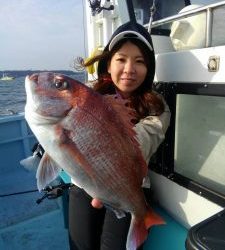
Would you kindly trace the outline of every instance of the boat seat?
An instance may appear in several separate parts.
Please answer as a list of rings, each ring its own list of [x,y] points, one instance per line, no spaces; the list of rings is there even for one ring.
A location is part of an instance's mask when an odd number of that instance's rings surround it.
[[[225,209],[207,219],[199,223],[194,226],[189,230],[188,235],[186,242],[186,249],[189,250],[204,250],[208,249],[219,250],[224,250],[225,248]]]

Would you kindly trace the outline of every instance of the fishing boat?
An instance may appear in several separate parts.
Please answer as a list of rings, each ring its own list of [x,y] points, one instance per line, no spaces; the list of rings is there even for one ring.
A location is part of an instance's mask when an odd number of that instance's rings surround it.
[[[15,79],[15,77],[7,75],[8,74],[3,73],[2,77],[0,79],[2,81],[10,81]]]
[[[144,250],[196,250],[207,249],[220,250],[225,249],[225,125],[225,77],[224,73],[225,65],[225,24],[224,20],[225,8],[225,1],[194,1],[182,0],[164,1],[128,1],[116,0],[96,1],[86,0],[86,29],[87,55],[91,54],[97,48],[102,49],[106,44],[113,31],[121,24],[134,18],[151,32],[156,56],[156,73],[154,81],[154,88],[165,97],[171,111],[171,122],[164,141],[150,162],[150,176],[151,182],[152,204],[166,221],[165,225],[152,227],[144,246]],[[70,184],[70,178],[64,171],[58,178],[55,184],[45,190],[41,199],[36,189],[35,174],[22,169],[19,162],[23,159],[32,155],[32,148],[36,140],[24,119],[24,113],[4,117],[0,117],[0,153],[1,157],[0,174],[0,249],[37,249],[47,244],[47,249],[68,249],[67,222],[68,202],[66,189]],[[53,192],[54,186],[60,188],[60,192]],[[62,194],[61,198],[53,199]],[[93,79],[91,74],[88,79]]]

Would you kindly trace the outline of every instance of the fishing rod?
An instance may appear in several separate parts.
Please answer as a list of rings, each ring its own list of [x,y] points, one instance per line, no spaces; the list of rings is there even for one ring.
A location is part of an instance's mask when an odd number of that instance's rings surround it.
[[[36,203],[39,204],[45,199],[47,198],[48,199],[55,199],[63,195],[64,191],[67,190],[73,186],[75,185],[71,183],[61,183],[61,184],[53,186],[48,186],[42,190],[45,194],[40,198],[36,200]]]

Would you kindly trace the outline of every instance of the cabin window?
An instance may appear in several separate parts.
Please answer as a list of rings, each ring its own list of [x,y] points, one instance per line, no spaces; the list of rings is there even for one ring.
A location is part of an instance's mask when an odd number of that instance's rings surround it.
[[[173,22],[171,26],[171,31],[170,36],[175,50],[185,50],[208,47],[224,45],[225,43],[224,24],[225,7],[224,4],[222,6],[210,8],[207,16],[207,12],[206,8],[205,11],[196,13],[193,15],[186,18],[183,18]],[[194,9],[202,5],[190,5],[182,10],[182,12]]]
[[[152,170],[157,172],[165,176],[175,182],[223,206],[225,205],[225,114],[225,84],[187,83],[164,83],[155,84],[156,90],[164,95],[171,111],[171,122],[167,132],[165,140],[159,148],[155,156],[151,160],[150,165]]]
[[[177,14],[180,10],[190,3],[190,1],[172,0],[168,0],[158,1],[156,0],[155,3],[156,11],[155,11],[153,20],[155,21],[169,16]],[[141,1],[137,0],[133,0],[134,9],[138,11],[136,11],[137,20],[141,20],[143,22],[140,24],[148,24],[150,16],[150,8],[152,7],[153,1],[154,0],[143,0]]]
[[[169,16],[177,14],[181,9],[190,4],[190,1],[172,0],[166,0],[160,1],[156,0],[155,3],[155,10],[153,18],[153,21],[156,21],[160,19],[165,18]],[[134,9],[136,17],[136,20],[143,25],[145,25],[149,23],[150,17],[150,11],[153,4],[153,0],[143,0],[141,1],[137,0],[133,0]],[[169,35],[169,32],[171,24],[166,24],[159,27],[155,28],[152,29],[152,34],[156,34]]]
[[[178,93],[176,103],[175,134],[174,166],[174,171],[179,174],[197,182],[220,193],[225,194],[225,114],[225,98],[216,96],[205,96],[195,95],[179,94]]]
[[[213,11],[213,15],[212,32],[212,42],[211,46],[217,46],[224,45],[225,43],[224,23],[225,10],[225,6],[221,6],[219,7],[214,9]]]

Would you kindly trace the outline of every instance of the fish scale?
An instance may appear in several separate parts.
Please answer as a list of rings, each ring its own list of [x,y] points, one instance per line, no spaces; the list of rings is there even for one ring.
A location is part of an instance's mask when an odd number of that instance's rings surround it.
[[[81,131],[76,131],[80,129],[80,127],[76,127],[74,132],[81,136],[76,140],[76,144],[79,149],[79,144],[84,145],[83,141],[89,141],[85,144],[87,145],[87,144],[91,147],[80,148],[82,153],[86,156],[87,160],[91,159],[90,164],[99,166],[98,167],[98,171],[101,170],[103,174],[104,172],[103,179],[99,177],[103,176],[102,175],[98,176],[99,180],[101,183],[107,180],[107,183],[111,190],[115,190],[114,189],[118,191],[119,183],[114,180],[119,180],[119,182],[125,183],[123,182],[125,181],[121,180],[121,176],[123,176],[123,171],[125,175],[126,175],[128,171],[124,168],[122,168],[118,169],[113,166],[109,165],[110,161],[106,159],[110,158],[111,154],[107,155],[104,152],[104,157],[100,157],[100,161],[96,161],[97,159],[91,155],[90,151],[91,150],[89,149],[94,147],[98,149],[101,145],[101,148],[107,147],[108,145],[112,145],[112,136],[109,136],[111,140],[109,140],[107,144],[107,137],[105,132],[104,137],[104,145],[101,144],[103,143],[98,142],[98,134],[96,138],[93,134],[91,138],[84,132],[89,130],[86,126],[87,123],[89,118],[90,113],[85,116],[82,116],[83,120],[80,120],[81,124],[85,124],[85,126],[82,126]],[[124,190],[126,188],[126,195],[127,193],[128,199],[131,199],[132,195],[132,191],[126,186],[124,186]],[[92,120],[91,126],[92,130],[95,130],[95,126],[93,121]],[[111,152],[112,150],[108,151],[105,152]],[[92,157],[88,157],[90,154]],[[131,166],[128,167],[131,168]],[[91,142],[90,139],[92,140]]]
[[[27,101],[25,109],[25,117],[29,125],[37,138],[45,150],[45,153],[41,161],[37,171],[37,181],[39,189],[43,188],[50,182],[57,177],[61,169],[69,174],[77,185],[82,188],[91,196],[99,199],[114,209],[117,215],[122,211],[131,213],[131,222],[128,234],[127,243],[127,250],[135,250],[147,237],[149,227],[153,225],[162,224],[163,220],[153,212],[146,202],[144,196],[143,191],[141,187],[143,179],[147,173],[147,166],[144,160],[138,143],[135,137],[136,135],[131,122],[132,117],[130,113],[134,112],[125,106],[126,101],[121,100],[117,100],[112,96],[103,96],[95,92],[83,84],[69,77],[49,72],[44,72],[26,77],[25,85],[27,96]]]

